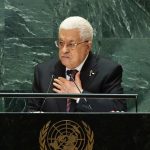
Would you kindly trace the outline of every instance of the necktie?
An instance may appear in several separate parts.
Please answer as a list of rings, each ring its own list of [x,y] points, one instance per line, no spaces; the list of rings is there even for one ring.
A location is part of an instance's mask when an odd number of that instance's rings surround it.
[[[70,81],[73,81],[73,78],[75,81],[75,76],[78,71],[76,70],[67,70],[67,75],[70,76]],[[69,98],[67,98],[67,102],[66,111],[69,112],[70,111],[71,103],[71,99]]]

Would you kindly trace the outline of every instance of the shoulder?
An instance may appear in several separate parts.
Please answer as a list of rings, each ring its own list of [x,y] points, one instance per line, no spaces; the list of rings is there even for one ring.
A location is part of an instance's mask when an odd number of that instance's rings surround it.
[[[111,73],[117,71],[119,73],[120,72],[121,74],[123,70],[121,64],[120,64],[117,62],[109,58],[99,56],[95,56],[97,61],[97,66],[98,70],[102,73],[102,72],[107,73]]]
[[[46,72],[50,70],[53,71],[56,63],[58,62],[58,59],[54,58],[53,58],[49,60],[38,64],[35,66],[35,69],[39,70],[37,71],[45,72],[46,70]]]
[[[44,62],[37,64],[37,66],[41,68],[44,67],[48,67],[54,65],[58,60],[55,58],[51,58],[53,59],[50,59]]]
[[[103,66],[104,67],[113,68],[118,67],[122,67],[120,66],[122,65],[117,62],[111,59],[105,58],[100,57],[98,61],[98,64],[102,67]]]

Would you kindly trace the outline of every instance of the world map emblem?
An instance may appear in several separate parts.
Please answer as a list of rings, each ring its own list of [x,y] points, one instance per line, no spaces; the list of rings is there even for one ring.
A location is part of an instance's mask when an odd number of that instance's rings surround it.
[[[94,141],[94,134],[90,127],[83,121],[82,121],[79,123],[76,122],[71,120],[63,120],[56,122],[52,123],[52,121],[48,121],[43,127],[40,131],[39,139],[40,149],[41,150],[91,150],[93,149]]]

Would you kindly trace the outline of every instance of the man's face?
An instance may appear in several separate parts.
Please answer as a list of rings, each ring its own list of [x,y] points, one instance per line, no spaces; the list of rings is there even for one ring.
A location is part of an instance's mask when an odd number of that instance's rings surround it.
[[[82,40],[81,41],[80,35],[80,31],[77,29],[71,29],[67,30],[65,29],[61,29],[59,33],[59,57],[63,65],[65,65],[67,68],[72,69],[80,65],[85,58],[89,52],[91,48],[91,42],[87,41],[86,42]]]

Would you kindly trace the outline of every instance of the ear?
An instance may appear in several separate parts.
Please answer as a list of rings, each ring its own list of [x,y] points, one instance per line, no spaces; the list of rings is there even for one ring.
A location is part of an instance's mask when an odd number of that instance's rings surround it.
[[[88,41],[87,43],[88,47],[89,52],[90,51],[92,47],[92,41]]]

